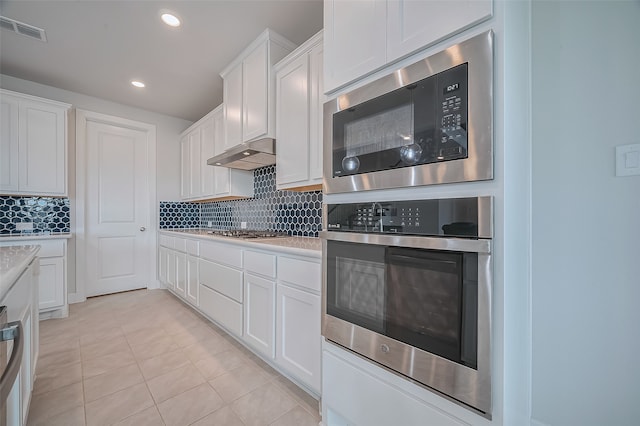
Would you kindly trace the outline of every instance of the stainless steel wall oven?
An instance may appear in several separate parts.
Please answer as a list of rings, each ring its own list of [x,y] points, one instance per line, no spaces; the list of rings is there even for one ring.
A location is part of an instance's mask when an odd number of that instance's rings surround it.
[[[413,380],[438,391],[490,417],[491,411],[491,287],[492,199],[488,197],[339,204],[325,204],[324,217],[326,231],[322,232],[324,277],[323,284],[323,334],[326,338]]]
[[[327,194],[344,192],[493,179],[492,131],[493,113],[493,74],[492,31],[481,34],[334,99],[324,104],[324,190]]]

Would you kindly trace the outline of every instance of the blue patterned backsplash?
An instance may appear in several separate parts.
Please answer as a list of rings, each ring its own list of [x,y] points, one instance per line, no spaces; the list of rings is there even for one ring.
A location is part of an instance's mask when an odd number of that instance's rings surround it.
[[[159,222],[159,229],[178,228],[196,228],[200,227],[200,206],[198,203],[180,202],[164,202],[160,201]]]
[[[268,166],[254,170],[254,198],[248,199],[214,202],[199,203],[179,202],[160,202],[160,229],[177,228],[203,228],[226,229],[241,228],[241,222],[247,222],[247,229],[267,230],[287,233],[294,236],[304,236],[317,237],[321,227],[322,191],[305,192],[281,191],[276,189],[275,166]]]
[[[68,198],[39,197],[22,197],[0,196],[0,235],[26,235],[56,233],[70,233],[70,206]],[[16,224],[22,222],[31,222],[33,225],[33,230],[27,231],[16,231]]]

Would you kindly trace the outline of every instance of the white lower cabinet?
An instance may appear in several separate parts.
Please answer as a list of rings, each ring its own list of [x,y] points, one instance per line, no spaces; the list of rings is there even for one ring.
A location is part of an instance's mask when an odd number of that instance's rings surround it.
[[[249,273],[245,273],[244,282],[244,291],[245,295],[244,304],[244,333],[243,338],[248,344],[263,355],[269,358],[274,358],[275,324],[275,289],[276,285],[274,281],[256,276]]]
[[[59,317],[66,317],[68,314],[66,275],[66,251],[67,243],[66,239],[50,239],[48,240],[30,240],[25,242],[17,241],[2,242],[1,245],[39,245],[40,249],[37,255],[39,257],[40,269],[38,277],[38,309],[44,318]]]
[[[168,285],[168,260],[169,250],[165,247],[159,247],[158,264],[159,269],[158,274],[159,281],[164,285]]]
[[[201,285],[199,290],[200,292],[200,310],[215,321],[225,328],[234,335],[238,336],[242,336],[242,322],[243,310],[241,304],[213,290],[206,286]]]
[[[198,261],[199,275],[199,296],[200,310],[210,318],[236,336],[242,336],[243,330],[243,273],[241,269],[242,265],[242,249],[234,246],[217,243],[202,242],[200,246],[200,257]]]
[[[176,267],[175,292],[181,297],[185,298],[186,294],[187,268],[186,254],[177,252],[175,256],[176,256]]]
[[[198,264],[198,258],[192,255],[188,254],[186,257],[186,278],[185,297],[188,302],[196,307],[199,306],[199,299],[198,294],[199,294],[198,271],[199,271]]]
[[[277,344],[276,349],[276,363],[315,393],[320,394],[321,384],[321,325],[320,266],[319,262],[313,262],[285,257],[278,257],[278,271],[276,327]]]
[[[325,342],[323,346],[322,359],[323,378],[322,382],[323,396],[322,400],[323,420],[324,425],[331,426],[356,425],[379,426],[395,425],[482,426],[492,426],[491,421],[436,394],[409,381],[408,380],[331,343]]]
[[[215,241],[185,239],[161,233],[159,239],[159,279],[174,293],[233,335],[240,339],[252,350],[314,395],[320,395],[321,371],[321,267],[319,258],[281,254],[278,250],[269,251]]]
[[[23,272],[0,302],[0,305],[7,307],[7,322],[20,320],[22,324],[23,349],[19,372],[4,404],[6,409],[2,414],[6,416],[6,424],[14,426],[26,425],[28,412],[35,376],[35,366],[38,354],[37,328],[39,323],[34,317],[34,310],[32,305],[35,301],[36,281],[38,272],[37,259]],[[9,342],[8,353],[13,350],[13,344]]]
[[[58,308],[64,304],[64,286],[63,282],[64,274],[64,259],[59,257],[41,258],[40,263],[39,296],[39,306],[40,310],[49,310]]]
[[[168,288],[174,291],[176,287],[177,271],[177,261],[176,263],[177,256],[177,252],[168,249],[167,254],[167,281],[166,283]]]

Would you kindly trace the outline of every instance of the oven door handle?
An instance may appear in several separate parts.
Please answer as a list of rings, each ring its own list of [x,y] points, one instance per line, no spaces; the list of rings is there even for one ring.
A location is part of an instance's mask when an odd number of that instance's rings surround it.
[[[14,342],[10,359],[0,379],[0,401],[5,402],[10,392],[20,369],[22,360],[24,343],[22,335],[23,329],[22,321],[16,321],[6,324],[0,331],[0,341],[6,341],[13,340]]]
[[[320,238],[329,241],[333,241],[366,244],[395,247],[403,247],[449,251],[466,252],[485,254],[491,254],[491,239],[474,239],[450,237],[437,237],[366,233],[327,231],[321,231],[319,234]]]

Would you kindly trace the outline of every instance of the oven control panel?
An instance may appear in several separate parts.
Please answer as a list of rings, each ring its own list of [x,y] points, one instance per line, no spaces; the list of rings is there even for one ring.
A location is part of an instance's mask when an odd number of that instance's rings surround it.
[[[423,200],[373,202],[337,204],[327,204],[326,231],[334,231],[368,233],[402,234],[432,236],[478,237],[478,227],[479,217],[478,212],[479,198],[475,197],[466,198]]]

